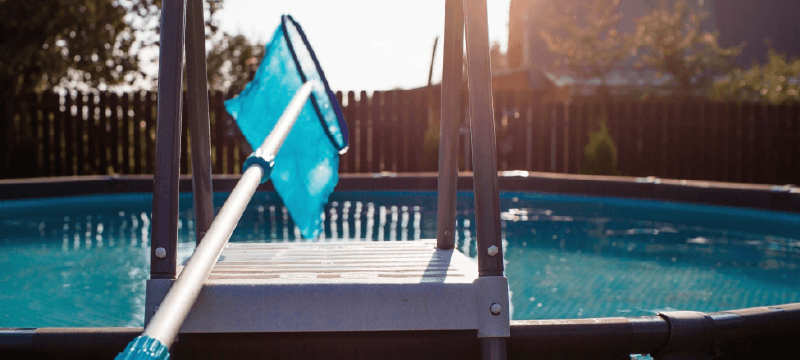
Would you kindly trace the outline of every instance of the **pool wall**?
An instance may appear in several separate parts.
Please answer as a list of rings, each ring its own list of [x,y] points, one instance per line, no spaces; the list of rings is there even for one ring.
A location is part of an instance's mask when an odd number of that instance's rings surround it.
[[[800,303],[710,313],[686,312],[638,318],[620,318],[512,321],[508,349],[508,359],[535,357],[545,359],[587,358],[600,359],[629,359],[629,353],[652,353],[656,359],[689,358],[749,359],[754,358],[800,358]],[[175,358],[287,357],[296,358],[437,358],[479,358],[479,342],[472,331],[411,331],[405,332],[214,334],[181,334],[173,349]],[[500,190],[665,201],[800,213],[800,192],[796,187],[617,177],[601,177],[544,173],[502,172],[499,179]],[[141,333],[142,328],[40,328],[36,329],[0,329],[0,358],[83,358],[112,358],[134,337]],[[117,193],[152,193],[153,176],[97,176],[0,181],[0,200]],[[437,188],[437,174],[382,174],[343,175],[336,190],[418,190],[431,191]],[[214,191],[231,191],[239,176],[214,176]],[[472,190],[472,173],[459,175],[458,189]],[[180,185],[183,192],[191,192],[191,179],[183,176]],[[273,191],[271,184],[263,184],[258,191]]]
[[[800,333],[800,304],[743,309],[715,313],[675,312],[648,317],[559,320],[541,320],[511,321],[511,336],[507,342],[509,359],[569,359],[580,358],[603,359],[630,359],[630,354],[652,354],[657,359],[729,359],[770,359],[799,358],[800,342],[795,341]],[[479,359],[479,342],[473,331],[385,331],[381,332],[352,332],[209,334],[181,334],[170,351],[175,358],[207,359],[214,358],[264,358],[387,359]],[[37,329],[0,329],[0,357],[34,359],[110,359],[123,349],[130,340],[141,334],[142,328],[41,328]]]
[[[500,172],[499,186],[502,191],[522,191],[576,195],[667,201],[800,213],[800,189],[792,185],[765,185],[647,178],[594,176],[516,171]],[[134,192],[153,193],[153,177],[148,175],[130,175],[126,176],[93,176],[0,180],[0,200]],[[436,173],[380,173],[376,174],[342,174],[336,191],[361,190],[417,190],[436,191],[438,178]],[[239,175],[215,175],[213,179],[214,192],[230,192],[239,179]],[[458,190],[473,190],[472,173],[459,173]],[[192,192],[191,177],[182,176],[180,183],[180,192]],[[270,182],[260,185],[257,191],[275,191]]]

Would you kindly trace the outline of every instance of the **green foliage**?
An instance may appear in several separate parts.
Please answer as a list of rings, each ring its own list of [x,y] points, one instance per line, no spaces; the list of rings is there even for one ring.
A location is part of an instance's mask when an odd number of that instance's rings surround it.
[[[58,86],[73,88],[80,85],[86,88],[104,90],[115,85],[130,84],[137,80],[147,81],[149,76],[141,71],[141,53],[158,46],[161,0],[0,0],[0,18],[4,19],[0,24],[0,94],[4,96],[41,91]],[[207,39],[212,39],[218,30],[214,15],[222,7],[222,1],[204,1],[205,22]]]
[[[218,39],[212,42],[207,59],[209,88],[217,90],[226,90],[232,88],[239,89],[243,89],[249,79],[250,72],[255,70],[264,54],[265,49],[264,45],[251,43],[247,38],[242,35],[233,36],[229,34],[225,33]]]
[[[565,65],[579,76],[586,78],[591,77],[599,77],[605,89],[605,75],[629,54],[630,50],[622,35],[615,29],[622,18],[622,13],[619,9],[619,0],[573,0],[562,2],[556,2],[550,16],[550,30],[544,31],[540,34],[547,43],[550,50],[554,53],[565,57]]]
[[[424,135],[423,144],[423,157],[422,162],[420,165],[422,171],[430,172],[437,171],[438,167],[440,138],[440,122],[438,116],[434,116],[429,123],[428,129]],[[431,113],[438,113],[435,111]]]
[[[68,81],[79,81],[93,87],[119,84],[138,71],[139,61],[136,51],[142,46],[137,41],[137,34],[133,26],[136,18],[136,24],[144,28],[159,14],[155,0],[135,0],[126,2],[126,7],[113,0],[0,0],[0,51],[0,86],[5,93],[25,93],[63,84]]]
[[[620,175],[618,168],[618,160],[616,147],[610,135],[603,117],[600,121],[600,129],[590,135],[590,141],[584,148],[584,156],[581,173],[588,175]]]
[[[764,65],[754,64],[748,69],[736,69],[721,79],[715,82],[713,90],[712,97],[718,100],[763,101],[775,104],[794,102],[800,102],[800,82],[796,79],[800,78],[800,59],[788,60],[786,56],[778,54],[770,49],[768,62]]]
[[[717,34],[701,31],[701,23],[709,15],[686,0],[658,0],[660,8],[636,20],[636,29],[632,39],[633,45],[639,55],[640,65],[671,74],[677,86],[684,91],[691,91],[708,88],[711,84],[713,76],[727,71],[731,68],[730,61],[741,53],[741,46],[727,49],[720,47],[717,41]]]

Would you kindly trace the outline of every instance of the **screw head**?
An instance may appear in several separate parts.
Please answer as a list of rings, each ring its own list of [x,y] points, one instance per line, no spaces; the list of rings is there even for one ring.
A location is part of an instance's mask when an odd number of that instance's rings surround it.
[[[493,303],[490,307],[490,311],[492,315],[496,316],[500,314],[502,310],[502,306],[501,305],[497,303]]]
[[[166,250],[162,247],[158,247],[155,252],[157,257],[161,259],[165,258],[166,256]]]
[[[452,235],[452,231],[450,230],[445,230],[444,233],[445,236],[450,236]]]
[[[498,249],[494,244],[487,249],[488,256],[493,257],[497,255],[498,253]]]

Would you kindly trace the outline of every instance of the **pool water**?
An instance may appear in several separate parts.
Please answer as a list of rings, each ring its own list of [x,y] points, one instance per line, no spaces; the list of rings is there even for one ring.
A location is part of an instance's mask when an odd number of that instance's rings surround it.
[[[673,203],[527,193],[501,193],[502,233],[514,319],[574,318],[651,315],[660,310],[687,310],[710,311],[798,302],[800,298],[800,215]],[[128,194],[11,201],[0,203],[0,327],[95,326],[143,326],[145,284],[149,271],[150,194]],[[386,192],[336,192],[326,210],[322,242],[352,237],[377,241],[404,241],[436,237],[436,194],[432,192]],[[275,193],[257,193],[232,236],[232,242],[299,241],[299,233]],[[471,193],[459,193],[456,248],[474,258],[476,254],[473,200]],[[182,195],[179,234],[179,260],[188,257],[194,248],[194,227],[191,195]],[[220,206],[228,194],[215,194],[215,205]]]

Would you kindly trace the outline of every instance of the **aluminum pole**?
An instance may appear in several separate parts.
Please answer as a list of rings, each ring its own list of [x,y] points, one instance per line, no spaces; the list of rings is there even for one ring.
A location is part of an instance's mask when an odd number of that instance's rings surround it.
[[[455,245],[455,233],[458,168],[458,149],[461,106],[462,73],[463,69],[463,33],[464,25],[463,0],[447,0],[445,7],[445,34],[443,50],[443,73],[441,91],[441,114],[438,188],[437,229],[437,249],[453,249]]]
[[[159,56],[157,128],[152,218],[151,261],[150,279],[175,279],[177,266],[177,246],[179,199],[179,186],[182,98],[182,72],[184,43],[185,5],[184,0],[163,0],[162,11]],[[161,257],[157,256],[157,252],[164,252]]]
[[[195,214],[196,240],[198,244],[204,237],[214,218],[213,209],[213,196],[211,172],[210,125],[205,43],[205,32],[202,0],[187,0],[186,54],[188,113],[191,138],[192,173],[193,195]]]
[[[169,291],[144,331],[143,335],[157,340],[166,347],[170,347],[181,326],[185,320],[199,293],[228,241],[242,214],[258,186],[269,173],[271,166],[267,169],[258,161],[249,164],[244,173],[226,201],[205,236],[199,244],[185,267]],[[299,89],[270,134],[252,156],[262,157],[271,162],[279,150],[303,108],[311,92],[312,82],[308,82]]]

